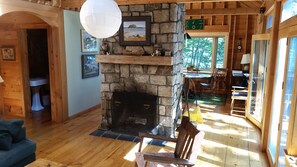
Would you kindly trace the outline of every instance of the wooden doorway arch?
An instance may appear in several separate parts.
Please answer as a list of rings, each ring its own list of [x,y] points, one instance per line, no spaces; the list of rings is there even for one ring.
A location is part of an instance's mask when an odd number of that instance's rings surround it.
[[[25,23],[17,25],[18,36],[22,37],[24,29],[29,28],[42,28],[46,27],[48,34],[48,46],[49,68],[50,73],[49,76],[51,88],[50,87],[51,101],[51,109],[52,121],[56,122],[60,122],[64,121],[68,119],[68,109],[67,88],[66,65],[66,60],[64,38],[63,10],[56,8],[32,3],[23,1],[12,0],[10,1],[0,0],[0,4],[3,10],[2,15],[10,13],[14,13],[27,14],[32,15],[39,18],[45,22],[38,24],[27,24]],[[26,53],[22,52],[23,48],[22,39],[17,44],[17,48],[21,54],[22,78],[24,99],[23,104],[23,116],[27,117],[30,116],[30,103],[26,102],[29,97],[30,91],[29,85],[24,83],[29,83],[29,75],[25,72],[26,64],[23,57]]]

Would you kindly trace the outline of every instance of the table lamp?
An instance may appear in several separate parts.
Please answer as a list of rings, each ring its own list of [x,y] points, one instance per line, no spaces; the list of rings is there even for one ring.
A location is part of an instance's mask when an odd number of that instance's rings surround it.
[[[1,76],[0,74],[0,83],[3,83],[4,81],[2,77]]]
[[[244,72],[248,72],[249,70],[250,56],[250,54],[243,54],[241,61],[242,62],[240,63],[244,65],[243,70]]]

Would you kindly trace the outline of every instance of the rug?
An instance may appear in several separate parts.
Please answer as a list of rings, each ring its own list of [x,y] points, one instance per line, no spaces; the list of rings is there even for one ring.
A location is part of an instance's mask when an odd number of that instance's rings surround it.
[[[137,136],[127,134],[116,132],[115,132],[108,130],[98,129],[93,132],[89,134],[95,136],[100,137],[104,137],[113,139],[117,140],[121,140],[135,142],[137,143],[140,142],[140,138]],[[144,143],[151,145],[161,146],[165,146],[167,142],[165,141],[155,139],[145,138],[144,141]]]
[[[189,94],[189,98],[188,101],[192,103],[196,101],[197,102],[199,103],[197,104],[201,104],[218,105],[225,105],[226,101],[226,95],[224,94],[216,94],[206,93],[201,94],[203,95],[198,94],[197,93],[196,98],[194,94]],[[183,102],[185,102],[185,98],[183,98]]]

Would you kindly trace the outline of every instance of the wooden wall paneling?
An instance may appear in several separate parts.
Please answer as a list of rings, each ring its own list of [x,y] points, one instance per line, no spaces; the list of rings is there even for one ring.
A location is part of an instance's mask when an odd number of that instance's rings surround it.
[[[54,79],[55,84],[57,84],[55,88],[55,92],[51,98],[56,98],[58,99],[57,104],[57,111],[56,109],[54,120],[60,122],[64,121],[68,119],[68,99],[67,90],[67,75],[66,68],[65,43],[62,41],[65,41],[64,26],[64,18],[62,9],[59,13],[58,22],[60,26],[58,27],[53,27],[50,32],[50,34],[53,38],[52,39],[53,57],[52,63],[53,63],[55,69],[52,69],[52,75]],[[65,111],[63,112],[60,111]]]
[[[60,18],[59,22],[61,26],[59,28],[59,39],[60,43],[59,47],[59,52],[61,64],[61,71],[60,69],[61,74],[61,78],[59,78],[61,81],[62,82],[60,87],[63,98],[62,99],[62,103],[63,111],[65,111],[66,112],[62,112],[63,121],[67,120],[69,118],[68,111],[68,92],[67,88],[68,88],[67,84],[67,80],[66,61],[66,57],[65,42],[61,42],[61,41],[65,41],[64,26],[64,13],[61,9],[60,14]]]
[[[274,1],[272,0],[268,0],[270,1],[263,1],[265,2],[261,5],[264,6],[265,6],[266,9],[265,14],[267,17],[268,13],[269,13],[273,12],[274,8]]]
[[[257,28],[261,25],[258,24],[258,16],[252,15],[254,16],[249,16],[249,21],[248,21],[249,23],[248,28],[247,43],[247,49],[246,53],[251,53],[252,41],[252,35],[256,34],[260,34],[257,30],[259,29]]]
[[[215,25],[215,21],[216,17],[213,15],[211,15],[210,21],[210,25]],[[210,3],[209,7],[210,9],[214,9],[214,4],[212,3]]]
[[[211,22],[211,16],[201,16],[202,19],[203,17],[205,25],[204,27],[205,29],[205,26],[209,26],[210,26]]]
[[[18,35],[19,35],[16,29],[11,29],[8,31],[4,30],[6,29],[1,29],[1,34],[3,34],[4,35],[0,38],[2,39],[0,43],[1,47],[6,46],[10,46],[14,48],[15,60],[13,61],[5,61],[1,58],[1,71],[2,75],[5,79],[3,86],[2,92],[3,98],[4,114],[15,115],[23,117],[25,115],[24,111],[23,96],[22,97],[23,91],[22,87],[21,66],[21,62],[20,60],[21,56],[20,51],[18,45]],[[1,53],[1,57],[2,57],[2,51]],[[7,102],[11,102],[12,103],[7,103]]]
[[[48,45],[49,69],[49,75],[50,81],[49,79],[50,89],[50,94],[51,110],[51,114],[52,120],[56,122],[60,122],[62,120],[61,116],[59,116],[60,111],[58,110],[62,110],[61,103],[61,95],[58,88],[57,90],[57,88],[59,84],[57,80],[57,78],[59,78],[60,77],[55,75],[56,71],[59,71],[59,64],[55,65],[55,62],[58,56],[58,52],[54,47],[54,46],[58,47],[53,43],[55,42],[59,42],[54,40],[56,38],[53,36],[58,35],[57,30],[54,33],[53,30],[58,28],[50,27],[47,32],[48,40]],[[56,66],[58,66],[57,68],[56,70]]]
[[[186,3],[185,6],[186,11],[187,10],[192,9],[192,3]]]
[[[227,5],[228,3],[228,8],[237,8],[238,6],[237,7],[237,2],[228,2]]]
[[[222,25],[225,25],[227,23],[229,22],[225,22],[228,20],[226,20],[227,16],[225,15],[223,15],[222,18]],[[225,3],[221,3],[221,7],[224,8],[225,8]]]
[[[76,8],[79,9],[85,1],[86,0],[60,0],[61,2],[61,7],[66,9],[70,9],[68,8],[72,9]]]
[[[187,14],[190,15],[201,15],[205,16],[210,15],[258,15],[259,11],[258,10],[260,9],[248,8],[221,8],[223,9],[217,8],[219,9],[197,9],[187,10]]]
[[[51,27],[48,32],[49,41],[49,52],[50,56],[49,61],[50,70],[49,68],[50,74],[51,96],[51,100],[52,120],[56,122],[60,122],[64,121],[68,119],[68,105],[67,90],[66,71],[66,67],[63,63],[63,62],[67,61],[62,59],[62,57],[66,58],[65,57],[60,55],[60,54],[64,55],[63,51],[58,51],[60,50],[59,46],[60,42],[59,41],[64,41],[64,39],[60,40],[60,36],[65,35],[60,33],[61,30],[62,32],[62,28],[61,28]],[[67,112],[62,112],[65,111]]]
[[[274,6],[274,17],[271,36],[270,38],[269,53],[267,61],[267,70],[266,77],[267,84],[265,85],[266,87],[264,94],[263,108],[262,110],[265,114],[263,118],[261,139],[261,148],[264,152],[265,149],[267,153],[268,138],[269,134],[269,129],[271,113],[271,102],[273,98],[273,93],[274,79],[276,64],[277,57],[278,41],[278,30],[280,18],[281,4],[281,2],[275,1]]]
[[[234,54],[235,42],[236,26],[236,19],[237,21],[236,17],[238,16],[230,16],[230,24],[231,24],[233,23],[233,25],[231,26],[232,25],[229,26],[232,27],[231,29],[230,35],[232,36],[229,37],[232,37],[232,41],[231,39],[229,43],[230,44],[232,45],[229,45],[229,50],[231,54],[230,59],[229,57],[228,62],[230,62],[230,70],[234,69],[233,65],[234,61]],[[229,77],[229,85],[231,85],[231,79],[233,78]],[[233,21],[232,23],[232,19]]]
[[[202,9],[203,4],[201,3],[190,3],[192,4],[192,8],[190,9]]]
[[[17,39],[17,33],[16,31],[6,30],[0,30],[0,35],[1,37],[0,42],[3,43],[7,41],[7,40],[16,39]]]
[[[7,115],[11,115],[20,117],[24,117],[24,112],[22,106],[20,104],[20,100],[7,98],[5,98],[3,99],[4,107],[4,114]]]
[[[20,43],[22,56],[21,60],[23,76],[22,78],[23,82],[23,88],[24,94],[23,92],[24,99],[23,104],[24,102],[25,115],[26,117],[30,117],[32,116],[31,107],[31,97],[32,97],[30,89],[30,85],[28,81],[30,80],[29,70],[28,53],[27,37],[27,33],[25,29],[21,29],[20,32]]]
[[[246,15],[246,22],[245,27],[246,25],[245,29],[245,33],[244,42],[245,45],[242,46],[244,46],[243,49],[243,53],[247,53],[247,49],[248,45],[247,41],[248,37],[248,33],[249,29],[248,30],[249,24],[249,15]]]
[[[267,20],[267,15],[261,14],[260,13],[257,17],[257,24],[258,24],[256,32],[258,34],[266,33],[265,32]]]
[[[18,67],[17,74],[17,78],[18,82],[16,83],[20,84],[18,86],[20,87],[20,91],[19,93],[21,97],[21,100],[19,102],[19,106],[20,106],[22,111],[21,112],[21,116],[24,117],[25,117],[25,108],[24,99],[25,101],[24,96],[24,92],[23,85],[24,85],[22,73],[22,63],[21,58],[22,60],[22,55],[20,43],[19,36],[20,38],[20,32],[18,28],[17,33],[18,39],[16,43],[15,42],[16,47],[15,45],[16,62]],[[16,77],[15,75],[14,77]]]
[[[215,25],[214,21],[215,23],[215,16],[210,16],[210,23],[208,24],[213,25]]]

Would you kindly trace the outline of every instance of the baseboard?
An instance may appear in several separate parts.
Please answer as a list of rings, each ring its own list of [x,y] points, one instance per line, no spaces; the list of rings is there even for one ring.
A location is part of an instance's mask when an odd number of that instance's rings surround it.
[[[98,105],[93,106],[78,113],[71,116],[70,116],[68,120],[71,119],[73,119],[87,113],[96,109],[97,109],[101,108],[101,104],[96,104]]]

